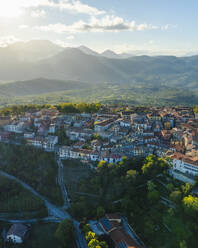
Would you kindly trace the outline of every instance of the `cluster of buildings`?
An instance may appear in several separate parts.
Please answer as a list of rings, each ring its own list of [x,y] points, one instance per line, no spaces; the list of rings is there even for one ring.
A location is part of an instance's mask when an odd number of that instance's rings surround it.
[[[89,221],[89,223],[90,227],[95,234],[100,237],[101,236],[107,236],[109,241],[112,245],[112,247],[119,248],[144,248],[145,246],[143,243],[125,219],[118,214],[106,214],[104,217],[97,221]]]
[[[145,108],[125,107],[122,111],[115,107],[104,106],[96,113],[92,114],[84,113],[64,114],[60,113],[55,109],[43,109],[39,111],[31,112],[26,112],[24,115],[12,117],[0,117],[0,124],[1,128],[0,135],[0,141],[5,142],[16,141],[16,137],[22,137],[27,144],[49,151],[55,151],[61,159],[78,159],[84,162],[89,161],[97,161],[104,160],[110,163],[121,161],[123,156],[131,157],[138,156],[146,156],[150,154],[155,154],[163,157],[165,156],[170,158],[172,162],[174,170],[194,176],[198,175],[198,117],[190,107],[175,107]]]
[[[55,120],[58,113],[56,110],[43,109],[43,110],[35,112],[26,112],[24,115],[8,117],[0,117],[0,125],[1,129],[0,134],[0,141],[5,142],[9,142],[19,144],[23,139],[27,144],[49,151],[54,151],[55,147],[58,143],[58,136],[54,134],[56,130],[55,125]]]
[[[119,248],[145,248],[144,244],[131,227],[128,223],[126,219],[119,214],[106,214],[104,217],[96,221],[92,221],[92,220],[89,221],[89,225],[92,231],[99,237],[106,238],[110,244],[110,247]],[[4,238],[5,238],[5,242],[17,244],[21,244],[27,239],[30,234],[31,227],[30,224],[15,223],[11,225],[9,229]]]

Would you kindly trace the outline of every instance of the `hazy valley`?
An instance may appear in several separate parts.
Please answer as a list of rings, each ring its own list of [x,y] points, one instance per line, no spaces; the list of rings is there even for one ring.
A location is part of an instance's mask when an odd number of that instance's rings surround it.
[[[101,54],[82,46],[78,48],[62,48],[48,41],[32,41],[28,43],[17,43],[0,49],[0,55],[1,59],[0,64],[0,89],[1,103],[6,104],[9,99],[15,103],[18,99],[31,102],[36,99],[44,103],[46,98],[52,102],[68,101],[98,101],[117,102],[122,101],[137,104],[155,103],[159,104],[195,104],[198,99],[198,56],[185,57],[163,56],[135,56],[124,54],[118,55],[111,51],[107,51]]]

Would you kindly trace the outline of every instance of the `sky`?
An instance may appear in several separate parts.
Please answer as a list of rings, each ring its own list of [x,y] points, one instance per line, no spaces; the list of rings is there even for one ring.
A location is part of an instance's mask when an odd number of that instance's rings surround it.
[[[198,9],[198,0],[103,0],[0,0],[0,46],[4,46],[19,41],[26,41],[38,39],[45,40],[49,40],[64,47],[85,45],[99,52],[110,49],[116,52],[148,51],[152,53],[170,54],[177,55],[196,53],[198,52],[198,34],[197,29],[198,17],[197,13]]]

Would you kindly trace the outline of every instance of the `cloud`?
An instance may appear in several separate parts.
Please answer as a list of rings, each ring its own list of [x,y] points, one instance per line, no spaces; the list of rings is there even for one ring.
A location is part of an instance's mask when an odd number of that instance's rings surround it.
[[[177,28],[178,25],[168,24],[165,25],[160,28],[163,30],[167,30]]]
[[[23,41],[19,39],[14,36],[10,35],[12,36],[6,36],[0,37],[0,47],[5,47],[9,45],[20,41]]]
[[[137,30],[139,31],[150,30],[154,29],[153,30],[159,29],[159,27],[154,25],[143,23],[145,24],[141,24],[137,26]]]
[[[145,24],[138,24],[134,21],[129,22],[124,20],[123,18],[115,16],[105,15],[107,16],[105,16],[101,18],[91,17],[89,21],[87,22],[81,20],[72,24],[73,25],[66,25],[61,23],[51,24],[44,26],[38,26],[34,27],[34,29],[42,31],[49,31],[57,33],[64,33],[68,32],[70,33],[91,32],[110,32],[131,31],[135,31],[152,30],[159,29],[160,27],[149,24],[143,23]]]
[[[73,40],[75,37],[72,35],[69,36],[65,39],[69,40]]]
[[[73,12],[86,14],[90,15],[94,15],[95,16],[105,14],[105,12],[104,10],[100,10],[96,8],[86,4],[84,4],[78,0],[74,0],[70,1],[66,0],[63,0],[59,2],[57,6],[58,7],[61,9],[64,9],[69,10]]]
[[[30,17],[37,18],[42,18],[46,16],[46,11],[42,10],[37,10],[39,9],[35,10],[32,10],[30,14],[32,16]]]
[[[25,24],[18,26],[19,29],[27,29],[29,26]]]
[[[73,13],[78,13],[96,16],[99,15],[105,14],[105,12],[104,10],[100,10],[97,8],[83,3],[79,0],[14,0],[16,1],[15,5],[22,10],[25,10],[29,8],[38,8],[45,7],[56,8],[60,10],[67,10],[72,12]],[[8,6],[12,6],[13,4],[13,0],[6,0]]]

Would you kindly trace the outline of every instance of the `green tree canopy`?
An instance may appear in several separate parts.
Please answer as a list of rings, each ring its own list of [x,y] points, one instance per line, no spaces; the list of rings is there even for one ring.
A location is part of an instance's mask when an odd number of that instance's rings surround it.
[[[191,195],[184,197],[183,201],[184,207],[185,212],[190,215],[193,216],[197,215],[195,216],[197,216],[198,212],[198,198],[196,197],[194,197]]]
[[[98,219],[102,218],[105,214],[105,209],[103,207],[99,206],[97,209],[97,217]]]
[[[170,194],[169,198],[170,196],[170,199],[176,203],[179,203],[181,201],[182,197],[182,193],[178,190],[174,191]]]
[[[60,242],[64,248],[72,247],[73,242],[74,238],[74,227],[72,221],[68,220],[63,220],[59,225],[55,233],[55,236]]]

